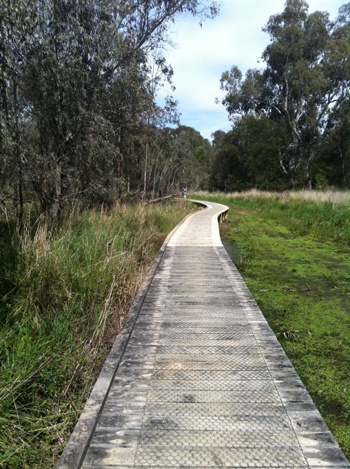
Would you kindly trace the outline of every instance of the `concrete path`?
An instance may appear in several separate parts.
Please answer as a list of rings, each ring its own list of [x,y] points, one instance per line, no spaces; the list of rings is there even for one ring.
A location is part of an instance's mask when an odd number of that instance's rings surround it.
[[[218,215],[228,208],[210,202],[209,208],[189,217],[177,228],[161,251],[129,315],[125,328],[118,338],[59,464],[59,469],[174,468],[182,469],[203,468],[320,468],[324,469],[349,468],[349,464],[329,431],[246,286],[221,244],[217,223]]]

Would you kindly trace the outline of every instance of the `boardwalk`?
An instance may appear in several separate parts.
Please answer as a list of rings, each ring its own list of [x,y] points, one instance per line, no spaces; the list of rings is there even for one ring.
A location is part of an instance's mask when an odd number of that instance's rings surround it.
[[[225,210],[224,206],[210,203],[209,208],[189,217],[175,231],[162,250],[129,315],[125,328],[118,338],[59,464],[59,469],[174,468],[312,468],[334,469],[350,467],[265,320],[242,279],[221,244],[217,223],[218,215]]]

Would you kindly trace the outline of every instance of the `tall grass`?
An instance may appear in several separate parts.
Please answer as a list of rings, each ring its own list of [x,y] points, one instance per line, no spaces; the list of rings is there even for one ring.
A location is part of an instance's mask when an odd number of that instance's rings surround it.
[[[330,191],[287,191],[282,193],[251,190],[246,192],[228,194],[214,193],[209,194],[204,192],[196,193],[196,198],[209,199],[228,204],[234,206],[235,200],[239,200],[238,204],[240,208],[244,207],[248,210],[255,210],[264,214],[265,218],[271,220],[275,219],[279,221],[283,219],[298,235],[309,234],[319,239],[332,240],[344,245],[350,245],[350,192]]]
[[[189,210],[188,205],[171,203],[165,206],[117,206],[111,211],[89,212],[73,216],[58,229],[52,229],[40,219],[33,226],[28,223],[20,230],[4,221],[0,227],[0,258],[3,268],[0,281],[1,294],[0,309],[0,468],[49,468],[55,465],[102,365],[119,330],[147,269],[168,231],[180,221]]]
[[[263,191],[255,189],[252,189],[247,191],[226,193],[216,192],[209,193],[204,191],[200,191],[196,192],[196,197],[211,197],[218,198],[221,200],[229,200],[234,198],[265,199],[270,199],[284,201],[286,202],[292,200],[300,200],[318,202],[329,202],[333,204],[350,204],[350,191],[328,190],[310,190],[306,189],[297,191],[287,191],[279,192]]]

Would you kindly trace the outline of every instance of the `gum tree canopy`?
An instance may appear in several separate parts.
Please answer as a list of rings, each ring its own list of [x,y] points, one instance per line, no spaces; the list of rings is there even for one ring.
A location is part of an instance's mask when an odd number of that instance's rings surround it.
[[[267,66],[262,70],[248,70],[244,80],[240,70],[235,66],[223,74],[221,80],[221,87],[226,93],[223,103],[234,122],[244,115],[250,114],[257,117],[263,115],[276,122],[279,134],[284,137],[278,151],[280,168],[289,177],[291,184],[295,185],[298,172],[303,169],[306,186],[311,184],[310,165],[317,157],[323,141],[342,125],[342,117],[344,110],[349,108],[350,70],[350,3],[343,6],[336,21],[330,21],[328,13],[318,11],[308,14],[308,4],[303,0],[286,0],[284,12],[271,16],[264,29],[270,36],[270,43],[263,52],[262,57]]]
[[[189,12],[200,20],[214,17],[218,11],[217,2],[208,0],[78,0],[0,0],[0,201],[12,197],[21,217],[25,197],[35,192],[42,211],[56,218],[61,211],[75,200],[82,200],[88,203],[103,199],[105,193],[118,194],[125,185],[126,175],[136,158],[125,146],[133,135],[144,137],[150,127],[158,127],[174,115],[173,99],[167,101],[168,109],[162,110],[155,103],[155,94],[163,80],[171,80],[172,69],[164,60],[162,50],[169,42],[168,27],[178,14]],[[152,64],[156,64],[157,74],[152,76]]]

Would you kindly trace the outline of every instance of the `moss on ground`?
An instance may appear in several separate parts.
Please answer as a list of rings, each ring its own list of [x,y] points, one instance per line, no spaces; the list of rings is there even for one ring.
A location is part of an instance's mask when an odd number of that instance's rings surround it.
[[[250,200],[242,198],[222,200],[230,209],[228,225],[224,231],[226,239],[230,244],[230,254],[267,319],[327,423],[346,455],[350,457],[350,252],[348,241],[350,237],[347,220],[340,220],[348,215],[349,207],[336,207],[336,214],[328,213],[333,208],[328,204],[306,203],[307,215],[299,216],[303,203],[282,203],[268,199]]]

